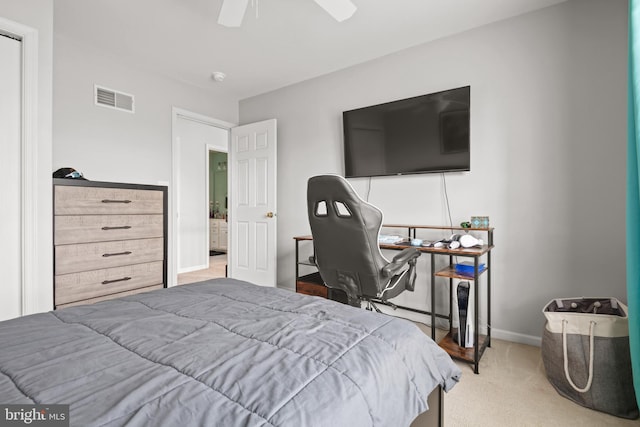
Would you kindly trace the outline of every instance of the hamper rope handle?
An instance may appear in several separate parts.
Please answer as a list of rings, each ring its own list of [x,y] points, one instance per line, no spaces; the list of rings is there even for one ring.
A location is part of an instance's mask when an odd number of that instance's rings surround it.
[[[590,320],[589,339],[590,346],[589,353],[589,371],[587,383],[584,388],[579,388],[575,385],[570,376],[568,366],[567,344],[566,339],[566,332],[565,325],[569,322],[563,318],[562,323],[563,353],[565,377],[574,390],[580,393],[584,393],[590,389],[592,384],[593,376],[594,348],[594,329],[596,322]]]

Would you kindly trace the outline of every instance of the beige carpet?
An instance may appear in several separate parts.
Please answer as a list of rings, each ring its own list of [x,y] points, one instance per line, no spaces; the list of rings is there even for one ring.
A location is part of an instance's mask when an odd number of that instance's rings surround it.
[[[474,375],[471,365],[457,361],[463,372],[462,380],[450,392],[445,394],[445,427],[470,426],[476,427],[523,426],[640,426],[640,420],[626,420],[582,407],[559,395],[546,378],[539,348],[494,339],[491,347],[486,350],[480,363],[480,374]]]

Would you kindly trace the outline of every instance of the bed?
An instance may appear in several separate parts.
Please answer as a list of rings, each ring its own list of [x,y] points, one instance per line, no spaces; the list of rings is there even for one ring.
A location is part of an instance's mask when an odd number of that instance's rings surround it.
[[[284,290],[262,287],[231,279],[216,279],[202,282],[0,322],[0,404],[69,404],[71,426],[319,426],[407,426],[427,408],[427,395],[452,388],[462,375],[449,356],[411,322]]]

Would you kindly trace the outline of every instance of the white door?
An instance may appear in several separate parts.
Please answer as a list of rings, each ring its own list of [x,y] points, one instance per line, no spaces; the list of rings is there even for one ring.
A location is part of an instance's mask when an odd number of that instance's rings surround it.
[[[276,192],[276,119],[236,127],[231,130],[231,140],[229,152],[230,172],[230,227],[231,251],[229,270],[229,276],[238,279],[265,286],[276,287],[276,264],[277,258],[276,247],[276,209],[277,205]]]
[[[21,93],[22,89],[21,78],[21,42],[0,34],[0,94],[0,169],[5,177],[0,182],[0,201],[2,205],[0,212],[0,233],[2,240],[0,247],[0,265],[2,269],[2,280],[0,280],[0,321],[20,316],[22,312],[22,284],[21,204]]]

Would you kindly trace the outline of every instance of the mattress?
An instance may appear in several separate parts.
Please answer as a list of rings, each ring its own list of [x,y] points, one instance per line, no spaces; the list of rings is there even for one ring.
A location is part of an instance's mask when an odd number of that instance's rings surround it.
[[[71,426],[333,426],[408,426],[417,415],[427,410],[426,398],[435,387],[451,390],[462,374],[447,354],[411,322],[322,299],[230,279],[218,279],[197,283],[0,322],[0,403],[5,404],[69,404]]]

